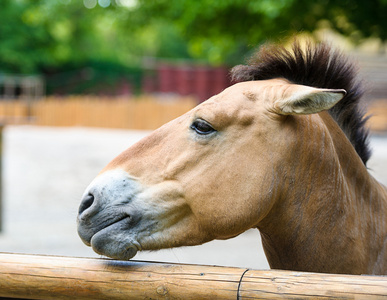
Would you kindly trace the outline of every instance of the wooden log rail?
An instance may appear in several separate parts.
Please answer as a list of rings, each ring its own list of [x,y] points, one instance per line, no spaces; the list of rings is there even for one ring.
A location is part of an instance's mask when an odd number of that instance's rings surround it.
[[[137,261],[119,261],[104,259],[78,258],[0,253],[0,297],[6,298],[41,299],[196,299],[326,299],[330,298],[351,299],[387,299],[387,277],[377,276],[362,276],[323,274],[273,270],[263,271],[239,268],[208,266],[141,262]]]

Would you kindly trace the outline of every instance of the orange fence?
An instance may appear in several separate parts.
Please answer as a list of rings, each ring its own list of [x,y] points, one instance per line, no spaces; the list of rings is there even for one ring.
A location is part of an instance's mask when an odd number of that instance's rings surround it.
[[[16,101],[18,102],[10,101],[1,101],[0,104],[0,120],[4,121],[11,120],[12,118],[12,123],[17,122],[20,120],[25,120],[29,113],[29,107],[27,103],[23,101]]]
[[[368,124],[372,131],[381,132],[387,132],[387,100],[379,100],[371,103],[368,107],[368,115],[371,116],[367,123],[369,123]]]
[[[134,99],[122,98],[80,97],[76,97],[58,98],[52,97],[44,100],[36,101],[30,103],[22,101],[0,101],[0,121],[6,124],[23,123],[28,123],[46,126],[85,126],[115,128],[142,129],[155,129],[190,110],[196,105],[196,101],[192,98],[186,97],[183,98],[161,99],[150,97],[142,97]],[[367,123],[372,131],[381,132],[387,132],[387,100],[372,101],[368,106],[368,114],[372,116]]]
[[[183,98],[170,100],[166,99],[159,100],[155,98],[143,97],[136,99],[118,99],[90,97],[69,97],[64,99],[58,98],[48,98],[44,100],[36,101],[29,103],[20,101],[16,102],[4,101],[0,102],[0,118],[6,123],[29,123],[46,126],[85,126],[115,128],[146,129],[155,129],[169,121],[185,113],[196,105],[196,101],[191,98]]]

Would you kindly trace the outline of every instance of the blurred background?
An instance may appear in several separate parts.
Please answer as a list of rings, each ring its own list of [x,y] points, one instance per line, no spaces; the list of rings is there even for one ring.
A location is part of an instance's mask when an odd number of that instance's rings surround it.
[[[231,84],[228,72],[231,66],[243,63],[263,43],[269,41],[287,42],[296,35],[320,41],[324,40],[344,51],[356,61],[367,88],[365,105],[373,116],[368,123],[372,133],[371,144],[375,151],[369,167],[375,177],[387,184],[387,86],[387,0],[251,0],[197,1],[171,0],[2,0],[0,12],[0,119],[2,126],[2,199],[0,203],[0,251],[81,256],[95,256],[77,237],[75,220],[79,202],[84,189],[105,165],[123,150],[154,129],[187,111]],[[268,268],[257,231],[249,231],[234,240],[212,242],[203,246],[140,254],[138,259],[211,264],[259,268]]]

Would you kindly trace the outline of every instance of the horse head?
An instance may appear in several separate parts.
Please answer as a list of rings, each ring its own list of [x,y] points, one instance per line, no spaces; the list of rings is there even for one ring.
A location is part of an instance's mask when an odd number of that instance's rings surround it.
[[[259,228],[264,249],[271,267],[292,270],[360,274],[368,273],[383,274],[387,273],[387,225],[385,218],[387,207],[387,190],[368,173],[365,165],[370,155],[364,114],[359,107],[362,89],[356,70],[340,53],[331,51],[325,44],[303,48],[296,41],[291,52],[284,47],[263,47],[248,66],[238,66],[232,70],[233,78],[240,81],[204,102],[189,112],[166,124],[122,153],[106,166],[85,191],[78,215],[78,232],[82,240],[98,253],[117,259],[130,259],[139,251],[201,244],[211,240],[231,238],[251,228]]]
[[[98,253],[118,259],[130,259],[139,251],[200,244],[215,239],[225,239],[238,235],[250,228],[257,227],[277,201],[274,196],[282,186],[277,178],[285,157],[289,157],[298,140],[292,139],[293,123],[289,116],[319,113],[334,106],[345,94],[344,90],[321,89],[289,83],[285,78],[237,83],[178,118],[166,124],[115,158],[88,187],[79,210],[78,224],[80,237]]]

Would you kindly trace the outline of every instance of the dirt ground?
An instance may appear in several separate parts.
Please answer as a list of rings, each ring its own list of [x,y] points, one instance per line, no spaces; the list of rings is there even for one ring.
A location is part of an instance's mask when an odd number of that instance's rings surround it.
[[[59,128],[28,126],[9,126],[4,129],[3,140],[3,182],[4,186],[3,207],[3,230],[0,236],[0,252],[26,253],[98,257],[91,249],[83,244],[77,235],[76,228],[76,216],[81,196],[85,188],[104,166],[123,150],[148,133],[144,131],[118,130],[79,128]],[[225,241],[215,241],[199,246],[140,253],[134,258],[138,260],[172,262],[245,267],[260,269],[269,268],[261,246],[258,230],[250,230],[236,238]],[[370,172],[379,180],[387,186],[387,136],[372,136],[371,144],[375,152],[369,164]]]

